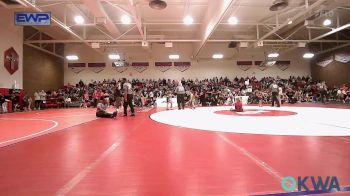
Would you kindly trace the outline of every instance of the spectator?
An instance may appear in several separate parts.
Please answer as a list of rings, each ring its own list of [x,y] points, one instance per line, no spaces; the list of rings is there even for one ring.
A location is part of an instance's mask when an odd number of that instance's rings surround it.
[[[41,108],[46,108],[46,100],[47,96],[46,98],[47,95],[45,91],[43,90],[39,93],[40,99],[40,103],[41,107],[40,105]]]
[[[5,103],[5,99],[4,95],[2,95],[1,91],[0,94],[0,114],[4,112],[3,106],[4,108],[3,104]]]
[[[71,98],[67,96],[64,100],[64,106],[65,108],[69,108],[72,103],[72,102]]]
[[[39,91],[35,91],[34,95],[35,105],[34,109],[40,110],[41,101],[40,100],[40,96],[38,92]]]
[[[209,78],[201,80],[197,79],[181,79],[181,84],[184,91],[191,91],[197,101],[197,104],[202,106],[231,105],[233,104],[234,97],[246,95],[249,96],[248,103],[272,103],[271,88],[271,84],[278,84],[279,105],[283,104],[287,102],[293,103],[308,102],[322,102],[322,87],[323,83],[319,81],[314,81],[309,77],[294,77],[292,76],[286,79],[267,77],[259,79],[254,77],[246,78],[240,78],[236,77],[231,79],[222,77]],[[59,105],[64,105],[65,98],[70,97],[73,106],[80,106],[83,99],[84,107],[91,105],[96,107],[100,98],[108,96],[111,104],[115,104],[116,108],[120,107],[123,94],[122,80],[107,80],[100,81],[92,81],[88,83],[80,82],[75,85],[68,85],[61,89],[51,91],[52,98],[57,94]],[[149,79],[134,79],[129,81],[132,90],[130,95],[137,106],[144,107],[155,106],[156,99],[166,97],[170,94],[173,96],[178,89],[176,80],[164,79],[155,80]],[[331,88],[327,88],[327,100],[331,100],[344,103],[350,101],[349,90],[346,84],[341,86],[334,86]],[[35,108],[39,109],[41,104],[37,104],[38,96],[40,101],[40,93],[36,92],[34,96],[35,102]],[[189,100],[185,94],[183,100]],[[180,103],[181,109],[186,106]],[[244,82],[249,80],[249,85]]]
[[[25,92],[25,95],[23,97],[23,109],[24,111],[28,111],[29,109],[28,110],[29,106],[29,97]]]

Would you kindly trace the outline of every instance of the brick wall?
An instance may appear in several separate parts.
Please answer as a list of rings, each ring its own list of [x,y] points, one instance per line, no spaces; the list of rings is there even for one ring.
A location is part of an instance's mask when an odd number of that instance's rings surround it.
[[[315,79],[325,81],[330,85],[340,85],[344,83],[350,83],[350,62],[348,63],[343,63],[335,61],[334,61],[329,65],[326,67],[322,67],[317,65],[317,60],[324,58],[325,58],[330,55],[333,55],[338,52],[346,51],[350,51],[350,47],[349,47],[330,53],[328,53],[318,56],[315,60],[311,62],[311,76]]]
[[[24,90],[32,96],[36,90],[50,90],[57,89],[63,86],[64,76],[64,60],[58,57],[46,53],[36,49],[29,46],[24,45],[23,48],[23,82]]]

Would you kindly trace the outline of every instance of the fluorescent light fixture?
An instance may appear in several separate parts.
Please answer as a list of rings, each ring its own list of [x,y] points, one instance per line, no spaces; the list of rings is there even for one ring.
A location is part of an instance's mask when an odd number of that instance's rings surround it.
[[[325,19],[323,22],[324,27],[325,26],[328,26],[332,24],[332,21],[329,19]]]
[[[108,55],[109,59],[114,60],[119,60],[120,59],[120,55],[116,54],[110,54]]]
[[[66,59],[71,61],[75,61],[79,59],[80,58],[76,55],[70,55],[66,56]]]
[[[214,59],[222,59],[223,58],[223,54],[215,54],[211,57]]]
[[[303,58],[308,59],[310,59],[314,57],[314,54],[312,53],[305,53],[303,56]]]
[[[74,19],[75,23],[78,24],[83,24],[85,20],[84,19],[82,16],[78,15],[79,16],[75,16]]]
[[[192,24],[194,20],[193,20],[192,16],[189,15],[187,16],[183,19],[184,24],[188,25]]]
[[[130,24],[131,22],[131,18],[127,15],[123,15],[121,18],[121,22],[124,24]]]
[[[171,55],[169,55],[169,59],[179,59],[179,55],[173,54]]]
[[[237,17],[232,16],[232,17],[229,18],[228,21],[229,24],[234,25],[238,24],[238,20]]]
[[[267,56],[270,58],[276,58],[280,55],[277,53],[271,53]]]

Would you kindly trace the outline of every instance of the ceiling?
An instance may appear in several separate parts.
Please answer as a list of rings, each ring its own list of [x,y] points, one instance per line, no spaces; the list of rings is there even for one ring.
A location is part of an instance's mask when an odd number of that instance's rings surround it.
[[[255,47],[258,41],[264,41],[265,46],[271,45],[282,48],[286,45],[288,49],[295,47],[299,42],[308,43],[325,43],[331,47],[335,44],[349,43],[349,35],[345,25],[349,24],[350,16],[349,12],[350,0],[288,0],[289,6],[281,11],[273,12],[268,9],[276,0],[171,0],[165,0],[168,6],[163,10],[154,10],[149,7],[149,0],[17,0],[19,5],[6,4],[3,0],[0,4],[6,9],[23,9],[33,11],[41,11],[50,12],[55,19],[51,26],[41,27],[35,27],[50,36],[57,41],[37,40],[26,40],[27,44],[34,43],[56,42],[65,43],[86,43],[99,42],[102,47],[118,47],[119,45],[140,46],[142,41],[148,41],[150,45],[155,42],[192,43],[194,47],[194,58],[198,55],[203,47],[212,43],[248,42],[251,47]],[[193,25],[183,25],[183,18],[190,14],[193,18]],[[84,25],[78,25],[73,21],[76,15],[81,15],[85,20]],[[124,15],[128,15],[132,20],[130,24],[123,24],[120,19]],[[237,25],[228,24],[228,19],[232,16],[237,17],[239,21]],[[331,26],[325,28],[322,24],[325,18],[330,18],[333,22]],[[321,36],[333,30],[336,31],[328,36]],[[306,26],[305,19],[310,19]],[[337,24],[337,16],[339,16],[339,24]],[[288,25],[289,20],[294,22]],[[99,19],[105,22],[98,22]],[[346,28],[341,29],[344,25]]]

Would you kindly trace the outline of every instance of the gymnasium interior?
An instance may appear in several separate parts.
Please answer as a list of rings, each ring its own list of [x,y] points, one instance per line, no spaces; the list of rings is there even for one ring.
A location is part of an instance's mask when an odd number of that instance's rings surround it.
[[[95,196],[234,196],[247,195],[270,196],[321,195],[350,195],[350,0],[0,0],[0,196],[90,195]]]

